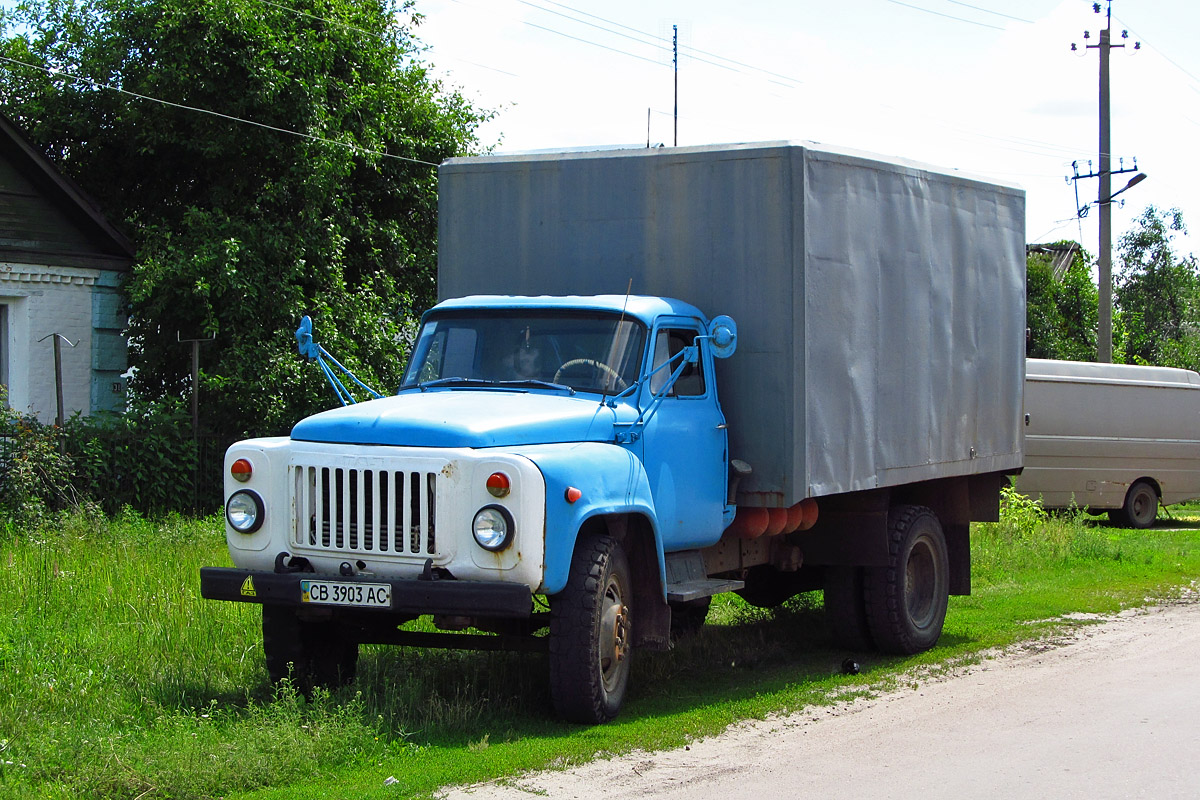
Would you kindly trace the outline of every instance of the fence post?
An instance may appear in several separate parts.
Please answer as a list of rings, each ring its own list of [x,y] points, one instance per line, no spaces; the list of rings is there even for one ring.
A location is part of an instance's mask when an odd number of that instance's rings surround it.
[[[37,340],[39,343],[48,338],[53,338],[53,349],[54,359],[57,415],[56,420],[57,427],[62,428],[65,423],[62,370],[61,363],[61,346],[60,341],[66,341],[71,348],[76,346],[77,342],[73,343],[62,334],[56,332],[47,335]]]

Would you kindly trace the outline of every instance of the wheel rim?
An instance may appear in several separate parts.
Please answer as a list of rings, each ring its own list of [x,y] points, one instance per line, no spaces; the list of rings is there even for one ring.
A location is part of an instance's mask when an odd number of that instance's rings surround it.
[[[1134,495],[1132,505],[1132,516],[1135,521],[1143,524],[1149,521],[1151,513],[1156,512],[1151,493],[1143,489]]]
[[[629,608],[623,603],[623,590],[619,581],[610,576],[606,586],[602,600],[600,627],[599,655],[602,680],[606,691],[610,693],[617,689],[622,680],[628,663],[629,643]]]
[[[933,620],[937,604],[938,571],[933,549],[927,539],[923,537],[915,542],[909,556],[906,567],[905,586],[905,602],[908,615],[913,625],[919,629],[927,628]]]

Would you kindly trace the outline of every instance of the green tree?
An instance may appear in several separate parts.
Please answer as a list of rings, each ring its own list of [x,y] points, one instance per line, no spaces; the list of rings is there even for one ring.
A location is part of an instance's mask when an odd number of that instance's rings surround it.
[[[436,163],[478,149],[476,130],[487,116],[432,78],[420,61],[412,27],[421,20],[409,1],[363,0],[29,0],[0,15],[0,57],[4,55],[0,107],[136,241],[138,260],[130,280],[132,389],[141,400],[177,397],[189,391],[190,349],[177,339],[214,338],[201,348],[201,409],[208,428],[228,435],[282,433],[302,415],[332,404],[328,386],[295,354],[293,332],[302,313],[313,315],[318,339],[371,385],[395,388],[403,361],[406,324],[436,298]]]
[[[1068,251],[1071,258],[1070,265],[1057,276],[1054,269],[1054,257],[1051,252],[1032,250],[1027,257],[1027,325],[1029,329],[1027,357],[1086,361],[1095,358],[1098,314],[1096,285],[1092,282],[1089,255],[1072,242],[1060,242],[1052,246],[1060,252]]]
[[[1115,285],[1115,304],[1122,318],[1124,334],[1121,346],[1125,362],[1174,366],[1196,369],[1200,366],[1200,271],[1194,255],[1180,256],[1175,252],[1172,241],[1176,235],[1187,233],[1181,213],[1177,208],[1163,212],[1150,205],[1135,222],[1135,226],[1118,240],[1120,263]]]

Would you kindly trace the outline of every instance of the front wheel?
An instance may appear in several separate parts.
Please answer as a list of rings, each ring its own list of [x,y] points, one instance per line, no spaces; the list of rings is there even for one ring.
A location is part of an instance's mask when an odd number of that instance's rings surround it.
[[[891,508],[888,514],[888,535],[889,557],[887,566],[867,568],[862,572],[866,615],[869,631],[877,649],[885,653],[910,654],[921,652],[934,646],[941,634],[948,604],[949,586],[948,552],[942,527],[935,514],[928,507],[899,505]]]
[[[551,694],[556,711],[567,720],[588,724],[602,723],[613,719],[620,711],[628,684],[632,651],[631,579],[628,561],[621,545],[610,535],[593,535],[577,543],[565,589],[550,598],[551,611],[549,653]]]

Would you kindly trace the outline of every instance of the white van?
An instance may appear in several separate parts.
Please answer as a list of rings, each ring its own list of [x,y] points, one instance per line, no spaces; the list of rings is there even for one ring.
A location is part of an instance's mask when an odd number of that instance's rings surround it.
[[[1046,508],[1085,507],[1092,511],[1107,510],[1111,519],[1138,528],[1150,527],[1156,517],[1159,504],[1169,505],[1200,497],[1200,374],[1184,369],[1028,359],[1025,389],[1025,466],[1016,488],[1028,497],[1041,497]]]

